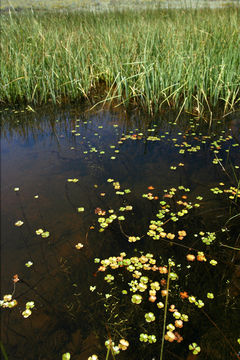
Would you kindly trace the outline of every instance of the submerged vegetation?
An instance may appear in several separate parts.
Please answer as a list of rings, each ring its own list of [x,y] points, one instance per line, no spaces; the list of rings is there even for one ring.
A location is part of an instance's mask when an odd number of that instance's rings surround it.
[[[200,9],[156,10],[92,13],[84,12],[74,13],[24,12],[16,13],[12,11],[2,14],[1,24],[2,28],[1,51],[1,104],[14,104],[29,103],[40,104],[49,102],[58,103],[88,99],[92,104],[108,101],[127,105],[134,104],[151,113],[157,113],[161,108],[168,107],[191,111],[198,115],[206,112],[212,116],[212,109],[221,104],[225,112],[239,106],[240,98],[240,74],[239,70],[240,58],[239,44],[240,40],[240,20],[238,8],[231,7],[222,9]]]

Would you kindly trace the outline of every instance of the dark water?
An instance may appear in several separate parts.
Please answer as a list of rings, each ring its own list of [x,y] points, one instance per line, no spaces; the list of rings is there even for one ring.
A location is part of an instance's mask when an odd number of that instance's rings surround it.
[[[192,248],[204,252],[210,257],[218,260],[218,267],[203,265],[198,262],[192,264],[192,282],[187,282],[188,272],[181,270],[184,278],[179,280],[179,290],[195,291],[198,297],[206,299],[206,293],[211,289],[215,296],[213,304],[208,304],[198,313],[190,308],[189,313],[193,314],[192,323],[188,323],[182,344],[166,342],[164,359],[190,359],[187,345],[194,341],[201,345],[200,359],[234,359],[240,349],[236,339],[240,336],[240,286],[239,225],[239,198],[228,199],[230,193],[214,194],[210,189],[216,187],[227,190],[232,186],[238,189],[240,174],[240,161],[239,140],[240,118],[238,113],[214,123],[210,130],[206,122],[199,122],[190,116],[179,118],[175,124],[176,114],[167,113],[154,119],[132,113],[105,111],[93,113],[74,108],[56,109],[46,108],[33,113],[28,111],[15,113],[8,110],[2,111],[1,166],[1,236],[2,296],[13,292],[13,275],[17,273],[19,278],[13,298],[19,302],[13,309],[2,309],[2,341],[9,359],[60,359],[63,353],[69,351],[74,359],[86,359],[92,354],[97,353],[100,359],[105,359],[107,353],[103,342],[108,338],[127,337],[130,343],[129,350],[116,356],[120,359],[157,359],[160,353],[161,339],[155,344],[144,345],[138,340],[139,334],[147,330],[140,320],[138,325],[134,316],[140,317],[122,297],[118,290],[111,290],[109,286],[103,279],[105,275],[97,271],[99,265],[94,263],[94,258],[117,256],[124,250],[129,256],[150,252],[166,259],[172,257],[187,270],[186,256]],[[167,226],[166,231],[173,233],[185,229],[188,235],[184,241],[155,241],[146,235],[150,221],[156,219],[159,203],[170,188],[189,187],[189,192],[182,192],[180,196],[187,196],[187,201],[196,202],[196,197],[201,196],[200,207],[193,210],[187,217]],[[125,205],[133,205],[133,210],[123,214],[127,219],[123,222],[116,221],[100,234],[95,208],[116,210]],[[194,235],[201,231],[216,232],[217,239],[211,247],[207,247]],[[122,189],[131,189],[130,193],[123,196],[116,195],[109,178],[119,182]],[[111,320],[123,314],[124,310],[128,315],[128,330]],[[27,301],[35,301],[35,306],[30,317],[24,319],[22,315]],[[145,235],[139,242],[130,243],[124,234]],[[51,236],[44,238],[35,234],[39,228],[49,232]],[[150,192],[159,198],[151,201],[141,196]],[[123,283],[115,281],[114,287],[122,289]],[[112,291],[113,297],[108,301],[104,295]],[[19,220],[25,222],[19,228],[13,224]],[[79,243],[85,245],[79,251],[74,246]],[[97,290],[91,292],[88,287],[97,285]],[[30,268],[25,265],[29,260],[34,264]],[[219,164],[213,164],[213,159],[221,159]],[[152,304],[144,307],[150,311]],[[115,297],[117,304],[110,301]],[[67,180],[78,179],[76,183]],[[77,212],[83,206],[85,211]],[[223,233],[224,224],[228,230]],[[213,343],[220,345],[213,349]]]

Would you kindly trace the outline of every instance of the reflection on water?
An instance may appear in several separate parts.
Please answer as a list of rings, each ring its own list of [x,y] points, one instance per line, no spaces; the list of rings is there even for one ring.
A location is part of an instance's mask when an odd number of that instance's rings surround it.
[[[70,351],[75,359],[86,359],[94,352],[103,352],[102,342],[107,332],[101,323],[102,303],[97,304],[95,294],[89,293],[89,285],[100,282],[93,259],[116,255],[123,251],[133,252],[134,247],[145,251],[161,252],[167,256],[173,255],[180,260],[186,255],[186,249],[173,246],[160,245],[152,240],[139,242],[136,246],[127,242],[116,223],[112,225],[103,235],[97,231],[95,208],[114,209],[122,207],[122,199],[109,191],[108,177],[119,181],[123,189],[131,189],[128,199],[135,209],[124,227],[124,232],[146,234],[150,220],[154,218],[159,202],[148,202],[141,195],[149,192],[148,187],[153,187],[155,195],[162,199],[165,190],[181,185],[191,189],[190,200],[202,195],[201,210],[188,220],[188,231],[193,234],[198,228],[219,232],[227,219],[239,212],[239,206],[225,197],[216,196],[209,188],[219,187],[220,181],[226,186],[235,186],[239,178],[240,155],[239,150],[239,115],[234,115],[213,125],[211,129],[204,123],[184,117],[175,122],[175,113],[169,113],[154,119],[132,113],[128,114],[105,111],[94,114],[73,108],[53,110],[48,108],[36,113],[11,114],[7,111],[2,113],[1,167],[2,213],[2,293],[12,293],[12,276],[17,273],[21,280],[16,287],[15,297],[19,304],[13,310],[3,310],[3,342],[10,359],[57,359],[65,351]],[[239,298],[240,290],[237,266],[240,260],[234,251],[223,247],[218,255],[221,260],[220,271],[210,279],[208,273],[199,280],[199,286],[204,287],[207,280],[218,292],[217,311],[232,311],[228,318],[235,322],[239,313]],[[229,246],[239,247],[237,218],[232,221],[227,239]],[[202,358],[231,359],[229,350],[224,342],[221,354],[212,354],[209,348]],[[36,308],[28,319],[23,319],[21,314],[28,300],[35,300]],[[212,338],[219,338],[215,328],[209,323],[198,335],[204,344],[207,331],[212,332]],[[186,351],[173,348],[173,355],[166,351],[166,359],[172,359],[176,353],[186,359]],[[130,351],[132,359],[145,359],[134,345]],[[50,233],[49,237],[43,238],[35,233],[38,228]],[[13,225],[19,219],[25,223],[20,228]],[[85,246],[79,252],[74,246],[80,242]],[[194,248],[197,242],[193,239],[186,245]],[[227,296],[226,281],[232,284]],[[119,359],[127,359],[130,355],[122,353]],[[68,179],[79,179],[76,183],[69,182]],[[226,323],[226,331],[230,331],[231,325]],[[30,261],[34,264],[28,268],[25,264]],[[216,311],[211,311],[217,322]],[[85,212],[77,211],[84,206]],[[193,330],[189,329],[189,339]],[[213,164],[218,158],[220,163]],[[13,191],[18,186],[20,191]]]

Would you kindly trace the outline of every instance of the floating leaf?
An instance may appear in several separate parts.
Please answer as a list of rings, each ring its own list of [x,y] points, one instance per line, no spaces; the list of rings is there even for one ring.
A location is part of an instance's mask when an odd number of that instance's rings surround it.
[[[71,356],[69,352],[65,353],[62,355],[62,360],[70,360]]]
[[[50,236],[50,234],[47,230],[46,232],[44,232],[40,235],[44,238],[46,238]]]
[[[20,227],[25,223],[23,221],[19,220],[17,222],[16,221],[14,225],[18,227]]]

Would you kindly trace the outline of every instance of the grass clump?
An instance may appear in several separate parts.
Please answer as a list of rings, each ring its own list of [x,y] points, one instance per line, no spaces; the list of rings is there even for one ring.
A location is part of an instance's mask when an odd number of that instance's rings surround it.
[[[50,100],[55,103],[78,100],[82,98],[92,99],[100,83],[105,91],[104,98],[110,101],[115,100],[125,104],[134,103],[154,114],[165,106],[191,110],[195,107],[197,114],[205,109],[210,112],[221,101],[226,111],[239,105],[240,95],[240,74],[239,70],[240,58],[239,44],[240,40],[240,22],[237,8],[226,9],[180,10],[148,10],[135,12],[75,13],[25,12],[16,14],[10,13],[2,15],[1,68],[1,103],[27,103],[42,104]]]

